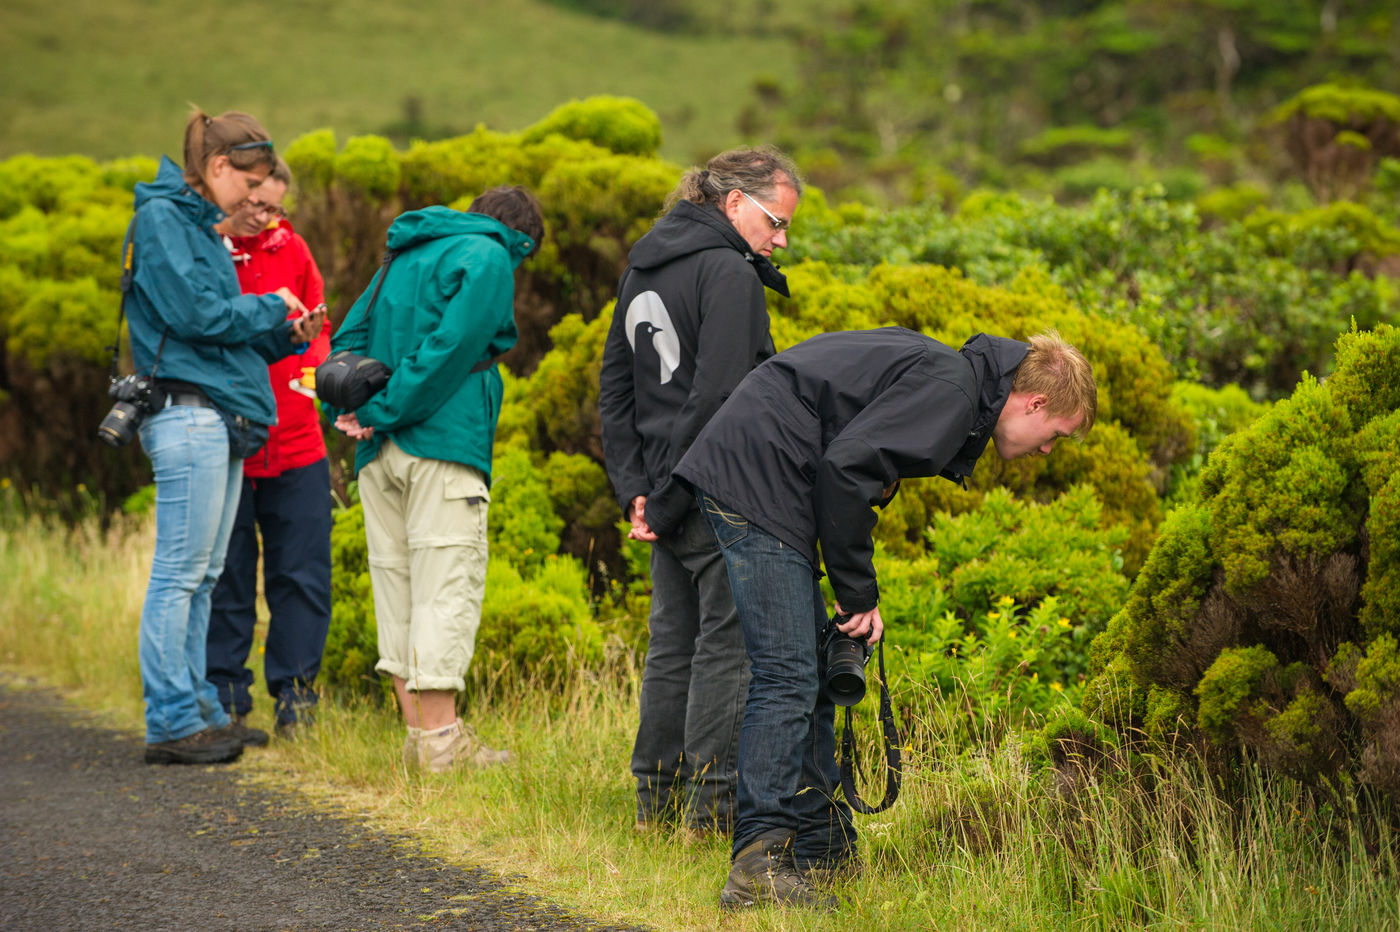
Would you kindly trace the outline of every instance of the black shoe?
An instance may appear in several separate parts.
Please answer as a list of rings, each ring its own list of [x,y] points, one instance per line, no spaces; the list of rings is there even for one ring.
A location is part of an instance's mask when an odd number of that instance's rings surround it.
[[[791,849],[795,834],[789,831],[773,830],[760,836],[735,855],[727,881],[719,896],[720,907],[729,910],[746,908],[762,905],[794,906],[833,912],[840,907],[837,898],[816,893],[796,867]]]
[[[228,762],[238,759],[243,750],[243,744],[238,739],[228,736],[225,729],[205,729],[180,739],[146,745],[144,760],[148,764],[206,764]]]
[[[220,732],[238,741],[241,746],[266,746],[270,740],[267,731],[250,727],[245,724],[246,718],[241,715],[234,715],[231,720],[230,724],[224,727]]]

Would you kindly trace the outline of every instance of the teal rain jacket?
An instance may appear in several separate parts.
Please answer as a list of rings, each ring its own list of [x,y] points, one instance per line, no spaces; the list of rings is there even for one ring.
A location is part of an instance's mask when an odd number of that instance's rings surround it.
[[[332,339],[332,352],[348,350],[383,361],[394,373],[386,387],[355,411],[361,425],[376,428],[371,438],[357,444],[356,472],[373,461],[385,436],[412,456],[468,464],[490,478],[494,436],[504,386],[496,365],[473,374],[473,365],[504,353],[515,344],[518,334],[514,318],[514,270],[535,246],[530,238],[485,215],[432,206],[398,216],[388,231],[388,248],[398,253],[366,321],[374,280],[356,302]],[[327,406],[326,414],[333,418],[339,413]]]
[[[220,209],[188,186],[179,167],[168,158],[162,158],[155,182],[136,184],[132,235],[134,275],[126,306],[134,364],[139,372],[150,373],[164,334],[168,333],[155,375],[199,385],[221,410],[263,424],[276,423],[276,409],[266,365],[294,351],[285,301],[274,295],[243,295],[229,251],[213,228],[225,216]]]

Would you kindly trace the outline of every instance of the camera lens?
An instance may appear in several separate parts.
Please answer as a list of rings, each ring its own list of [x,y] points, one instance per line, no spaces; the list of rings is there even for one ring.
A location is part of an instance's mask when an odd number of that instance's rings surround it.
[[[138,409],[133,405],[124,401],[118,401],[100,423],[98,429],[98,437],[107,445],[115,448],[125,446],[133,439],[140,419]]]
[[[829,640],[826,651],[826,672],[824,686],[828,696],[835,705],[852,706],[858,704],[864,696],[866,688],[864,669],[867,653],[863,643],[842,634]]]

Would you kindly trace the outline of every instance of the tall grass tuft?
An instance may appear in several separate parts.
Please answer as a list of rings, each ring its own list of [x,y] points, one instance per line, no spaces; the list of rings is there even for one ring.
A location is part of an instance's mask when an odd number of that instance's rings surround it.
[[[282,785],[316,805],[353,813],[436,856],[492,867],[518,885],[590,917],[672,930],[861,930],[1400,929],[1394,816],[1363,792],[1345,789],[1323,800],[1294,783],[1247,769],[1233,775],[1230,795],[1218,791],[1217,774],[1190,754],[1115,759],[1059,774],[1030,767],[1018,737],[1019,722],[989,719],[964,682],[961,696],[928,691],[901,711],[908,730],[904,785],[898,804],[881,815],[858,818],[864,871],[832,888],[845,904],[835,916],[769,909],[727,917],[715,905],[730,860],[727,841],[691,841],[681,831],[635,832],[628,760],[636,722],[637,660],[624,657],[605,670],[574,669],[549,687],[515,671],[493,671],[483,656],[465,714],[488,744],[515,751],[515,765],[431,776],[404,767],[398,712],[380,702],[326,694],[316,723],[301,739],[251,751],[236,766],[251,780]],[[119,522],[104,532],[94,518],[73,528],[11,513],[0,523],[0,660],[6,668],[54,684],[119,727],[139,732],[142,717],[135,637],[152,544],[150,524]],[[863,762],[881,762],[871,702],[857,715]],[[868,764],[860,790],[869,798],[882,792],[882,770]],[[270,700],[257,696],[253,723],[271,727]]]

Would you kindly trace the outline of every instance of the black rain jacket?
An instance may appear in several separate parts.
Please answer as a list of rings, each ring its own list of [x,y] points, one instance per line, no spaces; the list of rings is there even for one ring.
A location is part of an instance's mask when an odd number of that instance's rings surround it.
[[[774,353],[763,286],[787,296],[786,279],[767,258],[755,253],[719,209],[682,200],[631,248],[603,353],[599,399],[604,457],[609,477],[624,515],[636,495],[646,496],[645,518],[652,529],[662,535],[675,530],[694,501],[690,490],[673,479],[670,472],[702,429],[748,372]]]
[[[879,594],[873,562],[874,507],[888,504],[884,491],[899,479],[940,475],[958,482],[970,473],[987,444],[1011,390],[1015,371],[1030,349],[1026,343],[982,334],[973,337],[958,351],[907,328],[819,334],[767,360],[745,379],[675,468],[677,477],[709,494],[803,554],[816,570],[818,545],[838,601],[847,612],[868,611],[878,604]]]

